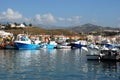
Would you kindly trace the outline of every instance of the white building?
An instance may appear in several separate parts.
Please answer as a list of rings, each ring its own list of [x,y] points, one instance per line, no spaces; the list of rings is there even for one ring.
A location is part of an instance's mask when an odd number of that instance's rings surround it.
[[[4,29],[6,27],[4,25],[0,25],[0,29]]]
[[[13,28],[17,26],[13,23],[10,23],[10,27]]]
[[[21,28],[25,28],[25,25],[23,24],[21,24],[15,27]]]
[[[23,24],[15,25],[14,23],[10,23],[10,27],[13,28],[17,27],[18,28],[24,28],[26,26]]]

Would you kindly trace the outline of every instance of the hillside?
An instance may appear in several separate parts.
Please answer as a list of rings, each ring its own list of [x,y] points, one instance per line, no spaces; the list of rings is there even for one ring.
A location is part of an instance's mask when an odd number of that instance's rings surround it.
[[[38,27],[27,27],[25,28],[13,29],[5,30],[5,31],[13,33],[14,35],[26,33],[36,35],[36,34],[40,34],[53,35],[62,35],[60,34],[67,35],[76,35],[75,32],[69,31],[71,30],[59,29],[52,29],[52,30],[40,28]]]
[[[95,31],[99,32],[103,30],[115,30],[116,29],[117,31],[117,28],[105,27],[100,26],[88,23],[89,24],[85,24],[80,26],[76,26],[71,28],[67,28],[67,29],[77,33],[82,33],[80,32],[89,33]]]
[[[104,27],[92,24],[88,23],[89,24],[86,24],[79,26],[72,27],[59,29],[54,29],[56,28],[52,29],[48,29],[40,27],[33,27],[19,28],[20,29],[16,28],[14,29],[10,29],[4,30],[12,33],[14,33],[16,35],[22,33],[27,32],[25,33],[36,35],[34,34],[39,34],[54,35],[62,35],[60,34],[67,35],[79,35],[79,33],[88,33],[96,31],[96,32],[100,32],[101,34],[101,31],[106,30],[118,30],[118,28],[106,27]],[[109,34],[108,32],[107,34]]]
[[[100,32],[104,30],[118,30],[118,28],[106,27],[101,26],[92,24],[90,23],[86,23],[88,24],[84,24],[79,26],[67,27],[60,26],[62,27],[58,26],[48,26],[44,25],[40,26],[40,24],[38,27],[50,30],[57,30],[58,31],[63,29],[64,30],[73,31],[71,32],[79,33],[83,33],[81,32],[85,33],[89,33],[95,31]]]

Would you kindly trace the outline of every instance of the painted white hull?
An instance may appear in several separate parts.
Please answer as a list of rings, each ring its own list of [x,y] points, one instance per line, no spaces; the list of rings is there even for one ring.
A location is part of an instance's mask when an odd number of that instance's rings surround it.
[[[58,48],[56,49],[71,49],[71,46],[67,46],[60,45],[56,47]]]

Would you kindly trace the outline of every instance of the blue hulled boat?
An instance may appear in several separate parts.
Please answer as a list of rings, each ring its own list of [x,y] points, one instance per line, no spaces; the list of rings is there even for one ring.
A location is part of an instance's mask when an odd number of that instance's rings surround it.
[[[80,48],[80,49],[88,44],[86,44],[86,41],[75,40],[73,43],[72,41],[70,45],[72,49],[73,48]]]
[[[42,44],[41,46],[40,41],[37,40],[33,41],[32,40],[28,38],[29,37],[25,35],[23,36],[20,35],[17,41],[16,39],[14,42],[15,46],[19,49],[37,49],[42,48]]]
[[[57,43],[54,41],[49,41],[49,43],[47,43],[43,44],[43,48],[48,49],[54,49],[56,47]]]
[[[28,44],[20,42],[17,42],[16,40],[15,45],[16,45],[18,49],[37,49],[42,48],[42,46],[37,44]]]

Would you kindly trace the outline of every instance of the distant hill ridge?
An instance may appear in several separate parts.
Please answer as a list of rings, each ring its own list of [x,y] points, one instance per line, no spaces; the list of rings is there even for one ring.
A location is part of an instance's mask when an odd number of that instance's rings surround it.
[[[77,26],[69,28],[67,29],[77,33],[84,32],[86,33],[87,32],[99,31],[102,30],[100,31],[105,30],[118,30],[118,28],[106,27],[96,25],[88,23],[80,26]]]
[[[56,26],[48,25],[50,26],[42,25],[38,24],[40,25],[36,25],[36,26],[46,29],[53,30],[58,29],[62,29],[69,30],[76,33],[81,33],[82,32],[87,33],[95,31],[109,30],[118,30],[118,28],[106,27],[101,26],[89,23],[86,24],[85,24],[78,26],[72,26],[66,27],[60,26]],[[120,29],[119,28],[119,30],[120,30]]]

